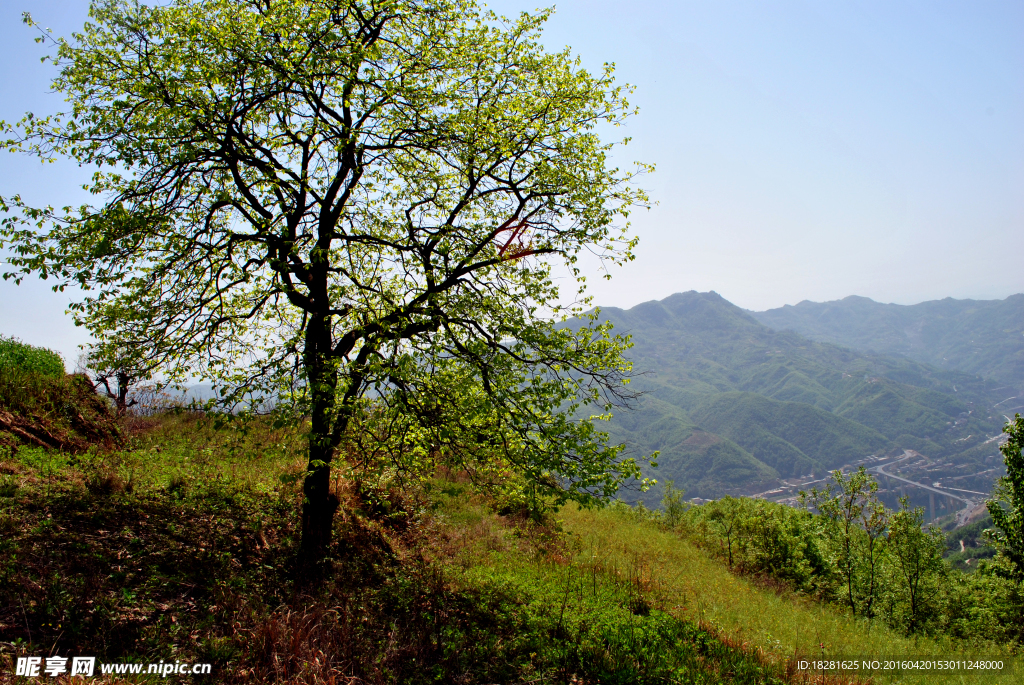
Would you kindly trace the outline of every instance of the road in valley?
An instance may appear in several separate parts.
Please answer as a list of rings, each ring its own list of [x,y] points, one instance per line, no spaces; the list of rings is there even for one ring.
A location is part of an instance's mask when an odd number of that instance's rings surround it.
[[[903,482],[930,492],[935,493],[963,502],[965,506],[957,511],[956,515],[957,527],[963,525],[970,513],[978,502],[978,499],[969,499],[946,490],[930,486],[889,473],[885,470],[886,466],[893,465],[912,457],[916,455],[904,449],[904,456],[892,462],[868,468],[868,471]]]

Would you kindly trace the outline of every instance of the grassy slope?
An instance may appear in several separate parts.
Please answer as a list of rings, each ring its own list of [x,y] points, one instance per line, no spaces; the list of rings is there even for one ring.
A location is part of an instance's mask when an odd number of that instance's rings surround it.
[[[210,422],[181,417],[156,420],[123,451],[76,456],[25,446],[0,461],[0,528],[4,533],[0,547],[0,659],[39,652],[90,653],[109,659],[213,661],[218,682],[261,680],[316,683],[355,673],[366,682],[729,682],[802,682],[782,661],[789,656],[818,654],[813,645],[824,641],[829,650],[866,655],[919,654],[933,649],[928,642],[913,644],[882,630],[851,626],[842,614],[740,578],[677,536],[614,509],[583,511],[567,506],[552,526],[495,514],[486,500],[461,484],[442,480],[406,493],[379,487],[351,472],[336,481],[343,504],[338,517],[334,557],[327,579],[313,590],[294,572],[299,489],[294,479],[302,443],[296,434],[256,424],[246,430],[214,429]]]
[[[301,492],[296,478],[301,436],[256,422],[243,430],[215,429],[210,421],[181,416],[150,421],[125,450],[68,455],[24,445],[0,458],[0,680],[9,677],[15,656],[40,654],[93,654],[103,662],[178,660],[215,663],[215,682],[266,681],[324,683],[355,675],[366,683],[466,682],[635,683],[651,682],[758,683],[784,682],[785,670],[756,652],[723,641],[698,622],[684,620],[663,609],[646,584],[593,565],[585,578],[571,562],[571,541],[561,532],[523,519],[500,517],[464,485],[440,480],[403,491],[377,485],[370,474],[340,470],[335,485],[341,501],[331,559],[321,574],[308,575],[297,562],[297,523]]]
[[[689,543],[651,524],[631,522],[613,510],[590,512],[567,508],[559,515],[567,530],[579,536],[584,553],[596,554],[605,562],[623,569],[642,560],[657,583],[666,604],[677,607],[681,615],[706,620],[734,639],[781,656],[820,656],[822,643],[827,656],[891,656],[950,655],[958,652],[954,645],[925,638],[907,639],[881,626],[851,622],[848,616],[832,608],[785,592],[778,592],[731,573],[723,564],[709,558]],[[900,682],[911,683],[1018,683],[1020,675],[1012,674],[942,677],[933,674],[905,676]],[[1000,655],[1000,648],[985,648],[979,655]],[[891,682],[882,676],[876,682]]]
[[[113,447],[122,443],[114,413],[106,401],[97,396],[89,379],[82,375],[47,374],[30,372],[14,366],[0,366],[0,447],[23,443],[72,453],[85,451],[91,446]],[[59,359],[54,352],[49,354],[59,363]]]

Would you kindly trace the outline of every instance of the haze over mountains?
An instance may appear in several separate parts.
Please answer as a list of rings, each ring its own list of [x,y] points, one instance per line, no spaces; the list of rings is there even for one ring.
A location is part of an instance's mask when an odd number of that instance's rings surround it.
[[[874,309],[872,301],[855,298],[820,306],[810,303],[756,314],[740,309],[717,294],[687,292],[627,309],[601,308],[600,319],[613,321],[617,333],[631,333],[634,347],[628,352],[640,377],[633,382],[644,394],[634,412],[618,412],[607,428],[615,440],[626,442],[637,455],[660,451],[657,468],[648,471],[660,481],[673,480],[692,496],[708,497],[761,491],[782,480],[818,475],[870,455],[898,454],[911,449],[936,461],[927,477],[948,479],[960,488],[989,490],[999,468],[993,461],[1005,410],[1016,404],[1007,385],[1019,385],[1014,375],[1023,346],[1013,347],[1024,326],[1024,295],[997,303],[942,301],[939,308]],[[923,355],[947,355],[945,368],[896,354],[902,345]],[[780,322],[785,317],[809,331],[807,335],[766,325],[764,319]],[[971,344],[968,361],[948,352]],[[652,504],[660,500],[660,487],[641,498]],[[984,334],[971,336],[972,325]],[[841,340],[845,347],[826,340]]]
[[[792,330],[812,340],[834,343],[855,349],[902,355],[937,367],[958,370],[1008,383],[1018,391],[1024,390],[1024,294],[1015,294],[1003,300],[986,301],[945,299],[907,306],[879,303],[864,297],[851,296],[842,300],[820,303],[805,301],[795,305],[749,314],[759,322],[777,330]]]

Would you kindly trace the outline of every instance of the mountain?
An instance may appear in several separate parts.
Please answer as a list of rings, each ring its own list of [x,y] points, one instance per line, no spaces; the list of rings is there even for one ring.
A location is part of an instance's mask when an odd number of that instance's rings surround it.
[[[1024,294],[1017,294],[1002,300],[989,301],[944,299],[909,306],[879,303],[867,298],[852,296],[841,300],[821,303],[807,301],[762,312],[750,312],[752,319],[777,330],[792,330],[813,341],[834,343],[855,349],[902,356],[941,368],[961,371],[994,379],[1011,387],[1015,394],[1024,394]]]
[[[643,393],[635,411],[618,412],[608,425],[609,434],[639,455],[659,450],[658,467],[648,474],[686,488],[691,496],[716,497],[726,493],[756,492],[781,479],[823,473],[867,456],[910,450],[954,461],[1000,431],[1002,417],[993,407],[1006,396],[994,381],[954,370],[937,368],[900,356],[856,351],[833,344],[811,340],[793,331],[772,329],[715,293],[687,292],[627,309],[601,308],[598,318],[613,322],[616,333],[631,335],[633,346],[629,353],[637,376],[632,385]],[[656,490],[640,499],[655,503],[660,495]],[[978,449],[977,461],[992,450]]]

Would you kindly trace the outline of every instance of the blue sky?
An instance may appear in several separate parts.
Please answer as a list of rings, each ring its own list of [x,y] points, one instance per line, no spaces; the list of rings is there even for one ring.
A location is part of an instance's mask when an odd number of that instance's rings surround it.
[[[592,68],[615,61],[620,79],[638,87],[633,100],[642,110],[627,128],[634,141],[616,157],[623,166],[635,159],[656,164],[657,172],[642,181],[659,206],[631,217],[641,239],[637,260],[601,282],[593,264],[592,290],[597,303],[625,307],[685,290],[715,290],[740,306],[759,310],[807,300],[823,301],[855,294],[905,304],[945,297],[995,299],[1024,290],[1024,96],[1024,2],[732,2],[560,2],[544,36],[552,50],[568,45]],[[62,103],[46,90],[51,70],[38,62],[46,50],[32,41],[34,33],[19,22],[23,10],[62,35],[82,25],[88,4],[77,0],[4,0],[0,9],[0,118],[11,121],[26,111],[50,112]],[[70,361],[85,338],[63,313],[69,299],[36,282],[17,287],[0,283],[0,332],[61,350]],[[6,155],[0,165],[0,195],[19,193],[36,202],[58,204],[82,201],[83,170]],[[505,14],[535,7],[511,1],[489,3]]]

